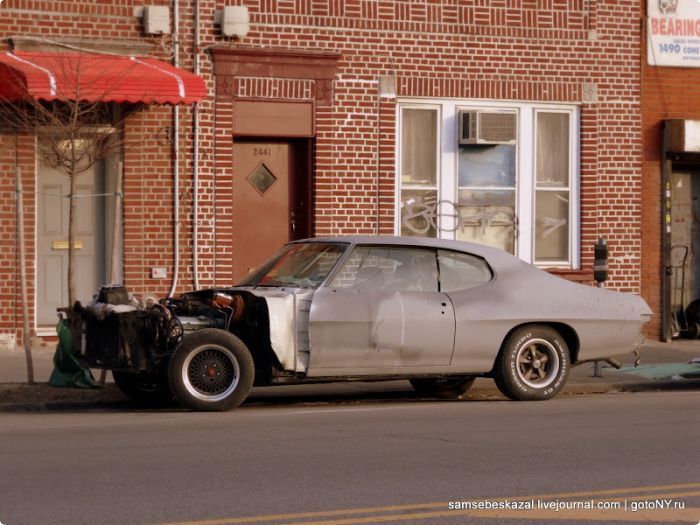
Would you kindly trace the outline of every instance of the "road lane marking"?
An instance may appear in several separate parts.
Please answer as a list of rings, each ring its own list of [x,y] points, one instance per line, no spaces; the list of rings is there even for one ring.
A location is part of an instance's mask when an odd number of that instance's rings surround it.
[[[439,510],[426,512],[391,514],[349,518],[288,523],[281,525],[357,525],[369,523],[382,523],[423,519],[459,517],[469,516],[490,519],[499,518],[504,519],[571,520],[601,521],[605,523],[612,521],[660,522],[665,523],[682,521],[694,523],[696,519],[700,518],[700,508],[648,510],[629,511],[622,507],[618,509],[563,509],[559,510],[549,509],[518,510],[500,509]],[[642,495],[648,500],[683,497],[688,496],[700,496],[700,491],[678,492],[650,494]],[[546,499],[536,496],[528,498],[507,498],[511,501],[519,501],[531,499]],[[605,501],[623,501],[624,498],[595,499],[594,502]],[[548,499],[556,499],[561,495],[549,495]],[[502,501],[506,498],[489,499],[489,501]]]
[[[611,521],[636,521],[640,522],[653,521],[667,522],[680,521],[690,521],[694,523],[700,518],[700,507],[687,507],[683,509],[670,508],[666,509],[640,509],[635,511],[627,510],[623,507],[615,509],[587,509],[583,511],[579,509],[563,509],[555,511],[540,508],[538,512],[530,512],[519,510],[503,510],[497,509],[492,511],[482,510],[470,510],[470,516],[487,518],[506,517],[513,519],[521,518],[565,520]],[[678,496],[687,495],[700,496],[700,492],[684,494],[678,494]]]
[[[576,520],[597,521],[605,523],[612,521],[657,522],[665,523],[674,522],[687,522],[694,523],[700,516],[700,508],[670,509],[666,511],[647,511],[627,512],[623,509],[611,510],[588,510],[584,513],[576,510],[546,511],[538,512],[528,511],[488,510],[447,510],[419,513],[377,516],[332,520],[295,522],[287,523],[282,525],[356,525],[370,523],[382,523],[423,519],[469,517],[492,519],[525,519],[558,521],[563,520]]]
[[[437,503],[398,505],[381,507],[375,507],[306,512],[283,514],[276,514],[234,518],[225,518],[201,520],[190,521],[168,522],[156,524],[154,525],[230,525],[271,521],[312,518],[328,516],[337,516],[357,514],[366,514],[374,512],[387,512],[407,510],[416,510],[430,508],[442,508],[447,506],[447,502]]]
[[[307,525],[345,525],[378,522],[401,521],[415,519],[462,516],[467,515],[478,517],[507,517],[503,516],[473,514],[477,513],[492,513],[492,510],[447,510],[448,502],[427,502],[420,504],[397,505],[335,510],[263,515],[257,516],[184,521],[161,523],[157,525],[230,525],[319,518],[328,518],[376,513],[404,512],[422,510],[427,512],[369,516],[296,523]],[[688,496],[700,496],[700,490],[682,490],[686,489],[700,489],[700,482],[680,484],[624,488],[511,497],[485,498],[476,498],[481,500],[498,501],[548,500],[629,494],[649,499]],[[683,509],[672,509],[674,516],[683,514],[682,520],[700,520],[700,509],[696,508]],[[529,514],[522,511],[508,511],[507,515],[514,518],[531,516],[535,519],[545,519],[542,515]],[[556,511],[549,509],[546,519],[560,519],[563,511]],[[636,520],[639,512],[627,512]],[[662,511],[649,511],[655,516],[662,514]],[[605,499],[605,501],[617,501],[625,498]],[[510,512],[522,512],[523,516],[517,516]],[[663,521],[669,522],[669,516],[664,515]],[[577,515],[575,519],[588,519]],[[663,492],[679,490],[681,492]],[[602,517],[594,519],[600,521]],[[692,514],[693,518],[686,517]],[[624,518],[628,521],[633,518]]]

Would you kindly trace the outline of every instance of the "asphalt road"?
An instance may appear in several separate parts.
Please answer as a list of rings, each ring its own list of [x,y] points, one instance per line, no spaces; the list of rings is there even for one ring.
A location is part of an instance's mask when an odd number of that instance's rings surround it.
[[[228,523],[347,525],[361,523],[477,523],[502,524],[529,523],[698,523],[700,519],[700,392],[685,391],[564,397],[541,403],[518,403],[496,400],[456,402],[402,401],[303,405],[256,404],[228,413],[194,413],[176,410],[144,411],[126,409],[75,413],[0,413],[0,521],[5,525],[34,524],[79,524],[186,523],[190,525],[222,525]],[[666,504],[684,509],[639,509]]]

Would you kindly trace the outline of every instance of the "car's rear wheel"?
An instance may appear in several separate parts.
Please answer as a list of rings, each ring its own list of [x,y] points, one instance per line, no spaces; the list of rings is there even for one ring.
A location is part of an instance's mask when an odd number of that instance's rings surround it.
[[[457,377],[423,378],[415,378],[409,380],[415,391],[422,396],[437,397],[445,399],[462,399],[472,386],[476,378],[472,377],[457,376]]]
[[[202,329],[184,337],[171,358],[169,369],[170,386],[177,399],[184,405],[195,410],[212,411],[222,411],[234,408],[244,401],[252,387],[254,376],[254,365],[252,357],[246,345],[234,335],[219,329]]]
[[[566,342],[557,331],[547,326],[531,325],[517,329],[505,340],[495,364],[493,374],[497,386],[502,393],[513,400],[544,400],[552,398],[563,388],[569,373],[569,351]]]
[[[162,404],[172,400],[172,394],[168,382],[167,374],[135,373],[119,371],[113,371],[112,373],[115,383],[122,393],[134,401],[144,404]]]

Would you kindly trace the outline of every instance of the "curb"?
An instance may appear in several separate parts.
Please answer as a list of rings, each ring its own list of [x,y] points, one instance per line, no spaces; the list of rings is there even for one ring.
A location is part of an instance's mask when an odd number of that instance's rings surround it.
[[[0,383],[0,413],[23,412],[76,412],[151,411],[155,410],[186,411],[182,407],[175,405],[143,406],[127,399],[114,384],[107,383],[104,387],[92,389],[62,388],[52,387],[45,383],[30,385],[23,383]],[[256,396],[254,392],[241,408],[277,408],[293,406],[307,406],[336,404],[342,406],[352,404],[410,402],[433,402],[437,399],[420,397],[410,391],[388,391],[352,392],[271,396]],[[570,397],[600,394],[700,390],[700,379],[647,381],[620,383],[612,382],[590,383],[568,383],[557,397]],[[443,400],[440,402],[469,402],[507,399],[495,387],[488,384],[481,384],[474,387],[464,400]]]

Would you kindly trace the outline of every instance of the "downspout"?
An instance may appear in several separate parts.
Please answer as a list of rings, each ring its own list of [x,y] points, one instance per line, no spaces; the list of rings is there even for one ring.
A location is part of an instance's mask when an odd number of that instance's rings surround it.
[[[179,224],[179,106],[174,104],[173,109],[173,217],[173,230],[174,234],[173,245],[174,250],[173,273],[171,288],[168,294],[168,298],[174,295],[177,285],[179,270],[179,235],[180,231]],[[173,65],[178,68],[179,62],[179,42],[178,37],[179,15],[179,5],[178,0],[173,0]]]
[[[376,182],[377,186],[376,191],[376,235],[380,235],[380,209],[381,187],[381,166],[380,143],[381,117],[381,97],[382,93],[381,78],[379,75],[377,79],[376,106],[376,176]]]
[[[199,290],[198,265],[198,209],[199,177],[199,105],[196,101],[193,106],[193,197],[192,251],[193,279],[194,288]],[[200,4],[200,0],[195,0],[194,11],[194,74],[199,76],[200,72],[199,54],[200,50],[200,20],[199,16]]]

